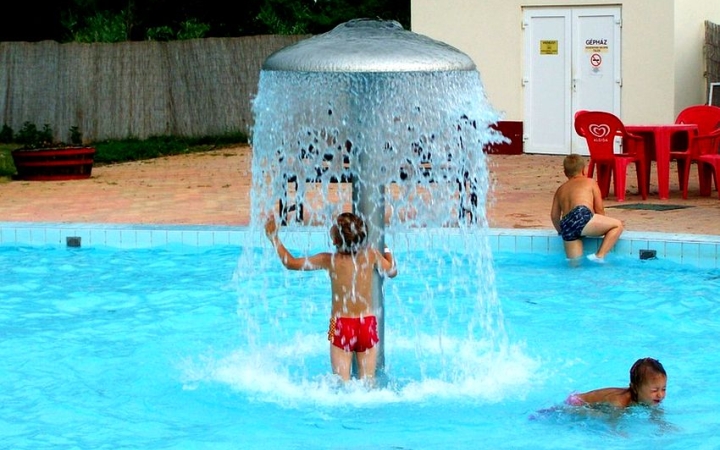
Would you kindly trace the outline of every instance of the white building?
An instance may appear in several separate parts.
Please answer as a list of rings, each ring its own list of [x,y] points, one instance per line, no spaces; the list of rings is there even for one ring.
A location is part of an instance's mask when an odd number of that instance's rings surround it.
[[[514,140],[510,153],[587,154],[584,141],[575,135],[572,122],[575,111],[582,109],[614,111],[626,124],[672,123],[680,110],[688,105],[707,103],[704,54],[705,21],[720,23],[720,0],[576,0],[572,2],[555,0],[411,0],[412,31],[452,45],[470,56],[479,70],[490,102],[503,116],[500,127],[504,134]]]

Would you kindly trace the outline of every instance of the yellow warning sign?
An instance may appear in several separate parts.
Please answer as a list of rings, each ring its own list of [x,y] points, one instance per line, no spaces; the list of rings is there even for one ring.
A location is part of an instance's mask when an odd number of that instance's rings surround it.
[[[540,55],[558,55],[558,40],[540,40]]]

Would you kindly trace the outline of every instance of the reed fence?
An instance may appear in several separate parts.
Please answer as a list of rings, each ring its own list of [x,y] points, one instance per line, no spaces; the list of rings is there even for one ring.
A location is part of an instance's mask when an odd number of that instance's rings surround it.
[[[166,135],[195,137],[236,132],[249,133],[252,123],[251,101],[256,93],[262,63],[273,52],[307,37],[297,36],[268,35],[233,38],[213,38],[166,42],[129,42],[106,44],[59,43],[52,41],[36,42],[0,42],[0,126],[6,124],[17,132],[26,121],[41,127],[47,123],[53,130],[58,141],[68,141],[71,127],[77,126],[86,142],[110,139],[143,138]]]
[[[0,42],[0,125],[5,124],[18,131],[26,121],[41,127],[47,123],[53,130],[57,140],[68,141],[71,127],[77,126],[86,141],[133,138],[168,135],[177,136],[205,136],[241,131],[249,134],[252,124],[251,102],[256,92],[262,63],[271,53],[309,36],[264,35],[233,38],[212,38],[166,42],[127,42],[107,44],[58,43],[53,41],[36,42]],[[705,21],[705,49],[707,93],[711,83],[720,83],[720,25]],[[720,105],[720,88],[715,87],[711,104]]]
[[[720,25],[707,21],[705,23],[705,43],[706,73],[707,91],[709,97],[710,87],[711,83],[720,83]],[[716,86],[712,91],[713,97],[710,101],[710,104],[720,106],[720,86]]]

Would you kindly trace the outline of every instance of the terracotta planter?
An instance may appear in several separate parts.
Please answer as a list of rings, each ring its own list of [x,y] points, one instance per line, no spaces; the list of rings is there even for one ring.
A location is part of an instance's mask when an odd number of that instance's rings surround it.
[[[16,169],[18,173],[15,179],[22,180],[50,181],[61,180],[86,179],[90,177],[94,160],[95,148],[89,147],[59,147],[57,148],[27,149],[16,149],[11,152]]]

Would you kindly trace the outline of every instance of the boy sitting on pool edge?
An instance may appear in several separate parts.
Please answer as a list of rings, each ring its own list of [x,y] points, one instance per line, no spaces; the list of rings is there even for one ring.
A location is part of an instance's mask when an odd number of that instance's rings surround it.
[[[600,247],[595,254],[588,255],[588,259],[598,262],[602,262],[618,240],[623,231],[623,225],[621,221],[605,215],[604,206],[599,187],[595,180],[586,176],[585,171],[585,163],[581,155],[573,154],[565,157],[563,163],[564,173],[568,179],[555,192],[551,209],[551,218],[553,225],[562,238],[566,255],[569,260],[576,260],[583,255],[583,249],[582,236],[604,236]]]

